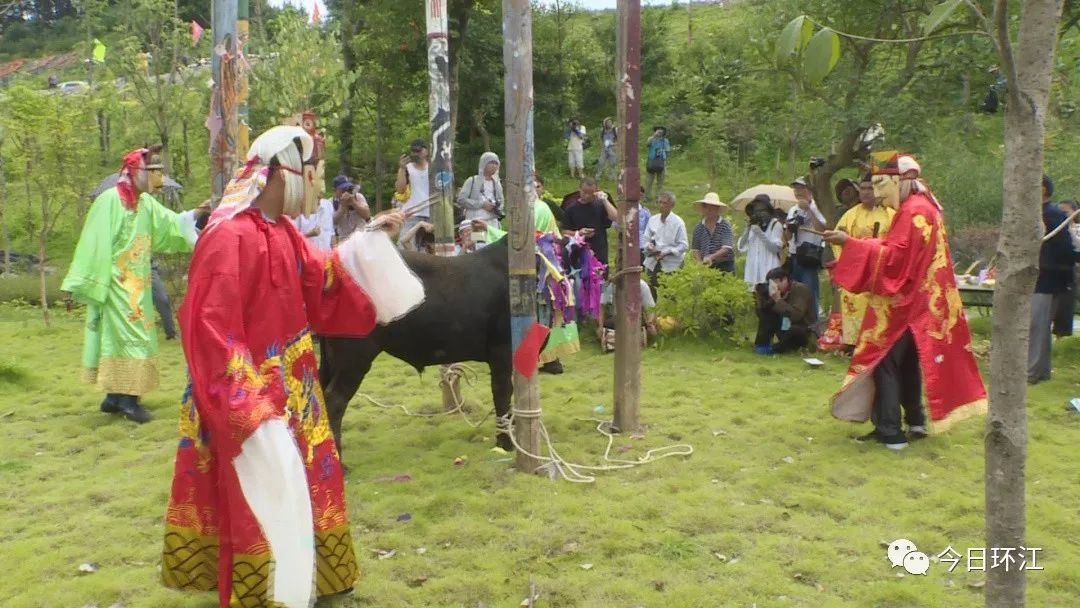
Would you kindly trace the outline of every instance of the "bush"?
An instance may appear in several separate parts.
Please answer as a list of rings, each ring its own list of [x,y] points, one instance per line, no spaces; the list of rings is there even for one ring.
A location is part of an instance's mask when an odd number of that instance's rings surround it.
[[[699,338],[714,335],[732,336],[736,329],[735,320],[749,317],[753,310],[753,298],[744,281],[735,275],[719,272],[707,266],[688,259],[684,267],[674,273],[661,274],[659,284],[660,294],[657,310],[658,316],[675,318],[682,333]]]
[[[0,302],[9,302],[18,301],[37,306],[40,305],[40,289],[39,276],[35,274],[19,274],[11,276],[0,276]],[[46,294],[49,299],[50,303],[57,302],[62,299],[60,288],[64,274],[59,272],[55,272],[46,275]]]

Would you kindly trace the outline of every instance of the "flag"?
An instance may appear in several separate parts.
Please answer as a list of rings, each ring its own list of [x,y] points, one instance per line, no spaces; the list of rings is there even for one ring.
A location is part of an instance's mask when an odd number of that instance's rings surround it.
[[[320,24],[321,20],[321,14],[319,9],[318,2],[313,2],[312,21],[316,25]]]
[[[551,330],[532,319],[526,318],[526,322],[531,320],[531,324],[513,355],[513,368],[526,378],[530,378],[535,374],[540,353]]]
[[[196,22],[197,21],[191,20],[191,26],[192,46],[196,46],[201,38],[201,37],[205,29]]]
[[[100,63],[104,63],[106,55],[107,48],[99,39],[93,39],[93,48],[92,57],[95,62]]]

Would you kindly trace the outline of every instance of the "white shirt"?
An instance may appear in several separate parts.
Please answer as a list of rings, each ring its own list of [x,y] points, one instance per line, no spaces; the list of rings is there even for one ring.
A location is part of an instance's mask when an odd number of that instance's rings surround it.
[[[644,250],[651,242],[657,251],[666,255],[660,261],[660,268],[662,272],[673,272],[681,267],[685,255],[689,248],[688,237],[684,221],[672,211],[665,220],[659,213],[650,217],[645,230],[644,239],[641,244]],[[658,258],[650,254],[644,259],[643,266],[652,272],[656,267]]]
[[[759,283],[765,283],[767,272],[781,265],[779,255],[783,246],[783,226],[778,220],[772,220],[765,231],[755,224],[751,225],[739,238],[737,245],[739,251],[747,254],[744,272],[744,279],[751,287]]]
[[[797,205],[791,208],[788,213],[787,218],[789,222],[797,216],[803,218],[804,222],[800,227],[813,228],[810,217],[811,212],[821,225],[827,225],[826,219],[816,205],[816,201],[811,201],[808,211],[804,211]],[[797,246],[803,243],[811,243],[817,245],[821,245],[822,241],[822,237],[799,229],[797,236],[790,241],[789,245],[789,249],[792,254],[796,253]]]
[[[298,217],[295,223],[302,235],[312,231],[316,226],[320,228],[320,232],[317,236],[305,237],[312,246],[323,251],[329,251],[332,247],[334,232],[334,225],[333,218],[334,214],[333,201],[329,199],[322,199],[318,207],[312,214]]]
[[[656,304],[649,287],[644,279],[640,279],[639,284],[641,309],[643,312],[655,308]],[[601,305],[614,305],[615,292],[615,284],[609,281],[604,284],[601,295]]]
[[[583,142],[587,132],[586,126],[579,126],[576,133],[572,128],[569,137],[568,146],[568,150],[580,152],[583,151]]]
[[[409,199],[402,205],[401,210],[406,211],[410,209],[427,203],[430,196],[429,174],[430,162],[427,167],[421,170],[417,168],[415,164],[410,162],[406,165],[406,169],[411,192]],[[429,219],[430,217],[430,205],[417,212],[415,217]]]

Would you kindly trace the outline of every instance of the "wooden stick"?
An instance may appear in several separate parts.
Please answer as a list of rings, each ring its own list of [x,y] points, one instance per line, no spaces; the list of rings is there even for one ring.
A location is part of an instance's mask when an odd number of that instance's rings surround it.
[[[1044,243],[1050,240],[1063,230],[1076,218],[1080,215],[1080,208],[1068,216],[1066,220],[1061,223],[1053,230],[1045,235],[1042,239]]]

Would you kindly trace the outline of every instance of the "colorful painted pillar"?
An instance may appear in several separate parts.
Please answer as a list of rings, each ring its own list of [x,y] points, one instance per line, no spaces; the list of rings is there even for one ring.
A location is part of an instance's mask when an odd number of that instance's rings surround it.
[[[448,0],[425,0],[429,75],[430,83],[429,110],[431,134],[430,167],[429,171],[430,193],[434,198],[431,215],[436,234],[436,254],[444,256],[452,255],[454,250],[453,201],[454,188],[453,165],[453,134],[451,130],[448,40]]]

